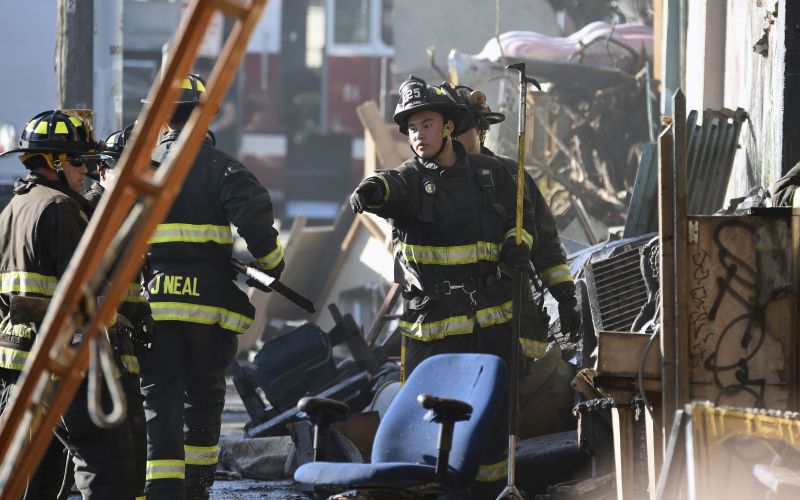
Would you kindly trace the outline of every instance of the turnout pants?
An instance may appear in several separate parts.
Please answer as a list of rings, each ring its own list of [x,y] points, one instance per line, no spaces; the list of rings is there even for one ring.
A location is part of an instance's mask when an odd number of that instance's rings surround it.
[[[148,500],[167,499],[206,499],[213,484],[218,457],[218,445],[225,394],[224,372],[235,356],[238,341],[235,334],[219,326],[177,321],[158,321],[157,326],[158,338],[151,351],[142,354],[140,358],[142,392],[145,399],[144,407],[147,424],[147,456],[146,493]]]
[[[442,339],[424,342],[407,337],[403,366],[405,377],[409,376],[420,363],[431,356],[448,353],[483,353],[496,355],[510,365],[511,339],[511,322],[484,328],[476,327],[472,334],[448,336]],[[471,498],[494,500],[505,485],[507,472],[508,420],[508,387],[506,387],[502,402],[495,416],[476,480],[471,489]]]
[[[64,447],[70,452],[74,466],[75,483],[83,498],[91,500],[120,499],[134,499],[136,495],[133,461],[133,440],[125,422],[113,429],[100,429],[92,422],[87,409],[87,385],[84,380],[54,433],[58,440],[53,440],[37,470],[29,482],[26,500],[55,498],[62,486],[67,465]],[[0,378],[3,391],[0,411],[4,410],[19,374],[9,370],[0,370]]]

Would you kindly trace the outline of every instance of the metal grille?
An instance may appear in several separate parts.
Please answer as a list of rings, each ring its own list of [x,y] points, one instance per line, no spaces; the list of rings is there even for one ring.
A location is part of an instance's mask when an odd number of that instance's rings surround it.
[[[587,274],[592,314],[596,329],[608,331],[630,331],[634,321],[647,299],[646,285],[640,269],[640,247],[625,249],[619,253],[609,258],[590,263],[587,267]]]

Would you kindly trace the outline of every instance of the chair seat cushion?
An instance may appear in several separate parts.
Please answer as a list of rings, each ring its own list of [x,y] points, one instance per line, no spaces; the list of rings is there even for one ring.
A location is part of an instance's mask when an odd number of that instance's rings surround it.
[[[402,488],[422,485],[434,482],[435,472],[435,467],[430,465],[407,463],[356,464],[352,463],[314,462],[299,466],[294,475],[295,481],[314,485],[323,489],[327,486],[349,488],[367,487],[378,488]]]

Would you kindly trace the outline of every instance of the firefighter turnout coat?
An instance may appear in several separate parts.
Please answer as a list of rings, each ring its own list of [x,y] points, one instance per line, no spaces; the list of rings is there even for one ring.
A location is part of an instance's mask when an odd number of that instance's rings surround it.
[[[456,335],[470,334],[476,329],[509,323],[512,317],[511,280],[497,272],[504,242],[515,237],[515,220],[516,184],[499,160],[482,155],[466,153],[460,143],[453,142],[457,160],[455,165],[444,168],[417,158],[411,158],[395,169],[376,173],[375,178],[384,185],[385,197],[377,206],[366,206],[367,210],[390,220],[393,226],[397,271],[395,280],[403,285],[404,295],[411,300],[400,321],[400,329],[405,336],[420,341],[433,341]],[[529,247],[533,245],[531,212],[527,198],[522,241]],[[523,348],[543,353],[547,343],[523,341]]]
[[[37,325],[33,323],[23,323],[13,324],[11,320],[11,295],[17,294],[48,299],[52,298],[58,284],[88,223],[88,213],[91,209],[87,201],[58,182],[51,182],[31,172],[14,191],[15,195],[0,215],[0,367],[16,371],[22,370],[35,338]]]
[[[213,147],[212,140],[208,138],[202,146],[166,220],[158,225],[150,240],[149,261],[152,273],[148,287],[150,305],[154,319],[158,321],[181,321],[219,326],[234,333],[244,333],[252,323],[254,310],[246,295],[234,281],[236,276],[230,262],[233,246],[232,223],[261,268],[268,271],[281,269],[284,265],[282,248],[273,225],[272,203],[268,192],[239,161]],[[172,132],[164,135],[153,155],[153,165],[161,165],[173,146],[180,132]]]
[[[525,179],[525,191],[531,202],[535,230],[534,237],[535,242],[531,254],[531,261],[542,281],[553,293],[554,287],[560,293],[569,297],[574,297],[575,293],[574,281],[561,245],[555,220],[547,203],[533,178],[526,174]],[[481,153],[499,159],[514,179],[516,179],[518,166],[517,160],[505,156],[499,155],[484,147]],[[563,297],[553,295],[560,302]]]

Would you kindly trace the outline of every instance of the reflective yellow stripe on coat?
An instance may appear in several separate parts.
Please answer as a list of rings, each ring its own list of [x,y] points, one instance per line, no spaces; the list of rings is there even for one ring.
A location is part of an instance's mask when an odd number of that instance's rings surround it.
[[[221,244],[233,244],[233,235],[230,226],[215,225],[207,224],[193,224],[170,223],[166,224],[159,224],[148,242],[151,244],[168,243],[205,243],[209,242]]]
[[[483,482],[492,482],[499,481],[506,478],[508,467],[508,460],[507,458],[499,462],[491,464],[481,464],[476,477],[476,481]]]
[[[19,293],[32,293],[52,297],[58,285],[58,279],[53,276],[44,275],[36,273],[17,271],[0,273],[0,292],[5,294],[14,292]]]
[[[522,242],[529,248],[533,248],[533,236],[524,229],[522,229]],[[515,242],[516,234],[516,230],[515,228],[506,232],[504,236],[504,240],[513,239]]]
[[[7,347],[0,347],[0,368],[20,371],[23,370],[24,366],[29,354],[28,352]]]
[[[565,282],[572,282],[573,280],[569,266],[566,264],[562,264],[553,266],[541,272],[542,279],[547,287],[549,288],[555,285]]]
[[[547,343],[545,342],[537,341],[524,338],[519,338],[520,347],[521,351],[524,356],[534,359],[538,359],[542,357],[546,352],[547,348]]]
[[[438,340],[451,335],[468,334],[472,333],[474,329],[474,320],[471,316],[461,315],[427,323],[419,322],[412,323],[404,321],[399,321],[399,327],[402,333],[417,340],[425,341]],[[483,328],[508,322],[512,317],[512,301],[508,301],[500,305],[478,310],[475,314],[478,324]]]
[[[123,366],[123,370],[127,373],[132,374],[140,374],[140,367],[138,357],[134,355],[124,354],[120,356],[120,358]]]
[[[123,301],[133,303],[140,303],[145,302],[145,298],[142,294],[142,289],[141,285],[132,283],[129,284],[124,297],[123,296]]]
[[[150,481],[160,479],[185,479],[185,465],[183,460],[148,460],[146,466],[146,480]]]
[[[272,269],[276,267],[281,261],[284,257],[282,246],[280,241],[276,240],[277,247],[271,252],[264,256],[255,260],[265,269]]]
[[[185,457],[185,463],[188,465],[215,465],[218,461],[219,447],[218,445],[208,446],[196,446],[184,445]]]
[[[222,327],[237,333],[245,333],[252,323],[253,319],[241,314],[219,307],[177,302],[150,302],[153,319],[157,321],[181,321],[205,324],[218,324]]]
[[[500,245],[491,242],[479,241],[474,244],[455,246],[436,246],[414,245],[402,242],[399,245],[401,253],[407,262],[415,264],[454,265],[472,264],[480,261],[497,262],[500,251]]]

